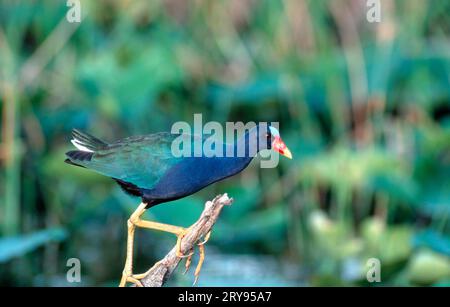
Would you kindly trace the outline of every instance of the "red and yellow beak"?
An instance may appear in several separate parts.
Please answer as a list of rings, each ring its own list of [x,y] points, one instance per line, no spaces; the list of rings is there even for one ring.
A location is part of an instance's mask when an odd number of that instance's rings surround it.
[[[279,136],[277,136],[274,139],[273,143],[272,141],[272,149],[273,149],[278,152],[282,155],[290,159],[292,159],[292,155],[290,151],[282,140]]]

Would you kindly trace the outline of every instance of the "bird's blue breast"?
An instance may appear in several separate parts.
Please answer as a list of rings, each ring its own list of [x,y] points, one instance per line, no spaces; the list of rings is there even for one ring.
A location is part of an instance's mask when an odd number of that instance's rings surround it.
[[[152,189],[148,191],[146,197],[153,199],[177,199],[194,193],[215,182],[238,173],[244,169],[252,159],[250,158],[238,158],[216,157],[207,158],[207,157],[184,158],[181,162],[168,169],[164,176],[156,184]]]

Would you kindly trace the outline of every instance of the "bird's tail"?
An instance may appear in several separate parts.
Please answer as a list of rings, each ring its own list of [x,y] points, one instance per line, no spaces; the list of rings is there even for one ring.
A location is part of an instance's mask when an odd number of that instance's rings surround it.
[[[80,131],[76,129],[72,129],[72,135],[73,139],[71,141],[74,146],[77,147],[78,150],[86,152],[94,152],[98,150],[102,149],[108,146],[109,145],[105,142],[89,134]]]
[[[71,140],[72,144],[79,150],[75,150],[67,152],[66,155],[69,158],[65,160],[66,163],[82,167],[86,167],[83,164],[88,161],[90,161],[92,157],[95,152],[104,148],[108,146],[108,144],[93,136],[75,129],[73,129],[72,134],[73,139]]]

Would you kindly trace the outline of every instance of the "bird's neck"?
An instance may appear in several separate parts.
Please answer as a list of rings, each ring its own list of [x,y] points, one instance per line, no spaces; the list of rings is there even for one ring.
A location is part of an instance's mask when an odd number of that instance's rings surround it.
[[[227,177],[238,173],[248,166],[251,161],[258,152],[257,149],[257,143],[255,138],[250,138],[248,132],[237,140],[234,144],[229,144],[225,145],[226,158],[227,162]]]
[[[256,150],[251,147],[256,145],[249,140],[253,139],[246,134],[239,139],[233,144],[229,144],[223,143],[223,156],[217,156],[210,158],[202,157],[189,159],[185,161],[191,161],[193,168],[196,168],[200,160],[202,164],[202,170],[206,170],[200,172],[197,170],[196,174],[200,176],[199,182],[202,186],[205,182],[208,184],[215,182],[234,175],[241,172],[242,170],[246,168],[256,154]]]
[[[231,157],[237,160],[244,159],[252,159],[258,152],[256,139],[252,137],[249,137],[249,131],[246,134],[240,137],[237,141],[232,144],[224,144],[224,152],[227,157]]]

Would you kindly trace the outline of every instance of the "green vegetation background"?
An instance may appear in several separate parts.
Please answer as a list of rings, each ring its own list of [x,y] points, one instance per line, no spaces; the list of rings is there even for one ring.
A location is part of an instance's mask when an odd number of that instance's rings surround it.
[[[0,1],[0,106],[1,111],[0,176],[0,285],[67,286],[78,285],[117,286],[125,257],[126,219],[140,201],[124,195],[111,179],[63,163],[65,151],[70,150],[70,129],[80,128],[108,141],[127,136],[169,130],[174,121],[193,121],[193,113],[202,113],[205,121],[279,121],[281,134],[293,153],[294,160],[282,159],[277,169],[260,169],[256,161],[242,174],[182,200],[152,208],[145,218],[186,226],[195,221],[205,201],[224,191],[236,199],[232,207],[225,209],[206,248],[207,258],[200,285],[369,285],[366,278],[368,258],[381,260],[381,285],[450,285],[450,28],[450,1],[430,0],[381,1],[381,23],[368,23],[366,1],[220,1],[81,1],[82,23],[67,23],[65,1]],[[144,271],[171,248],[176,240],[171,235],[139,230],[137,235],[136,272]],[[82,283],[69,284],[66,280],[68,258],[81,260]],[[180,267],[170,285],[189,285],[193,279],[192,273],[182,276]]]

